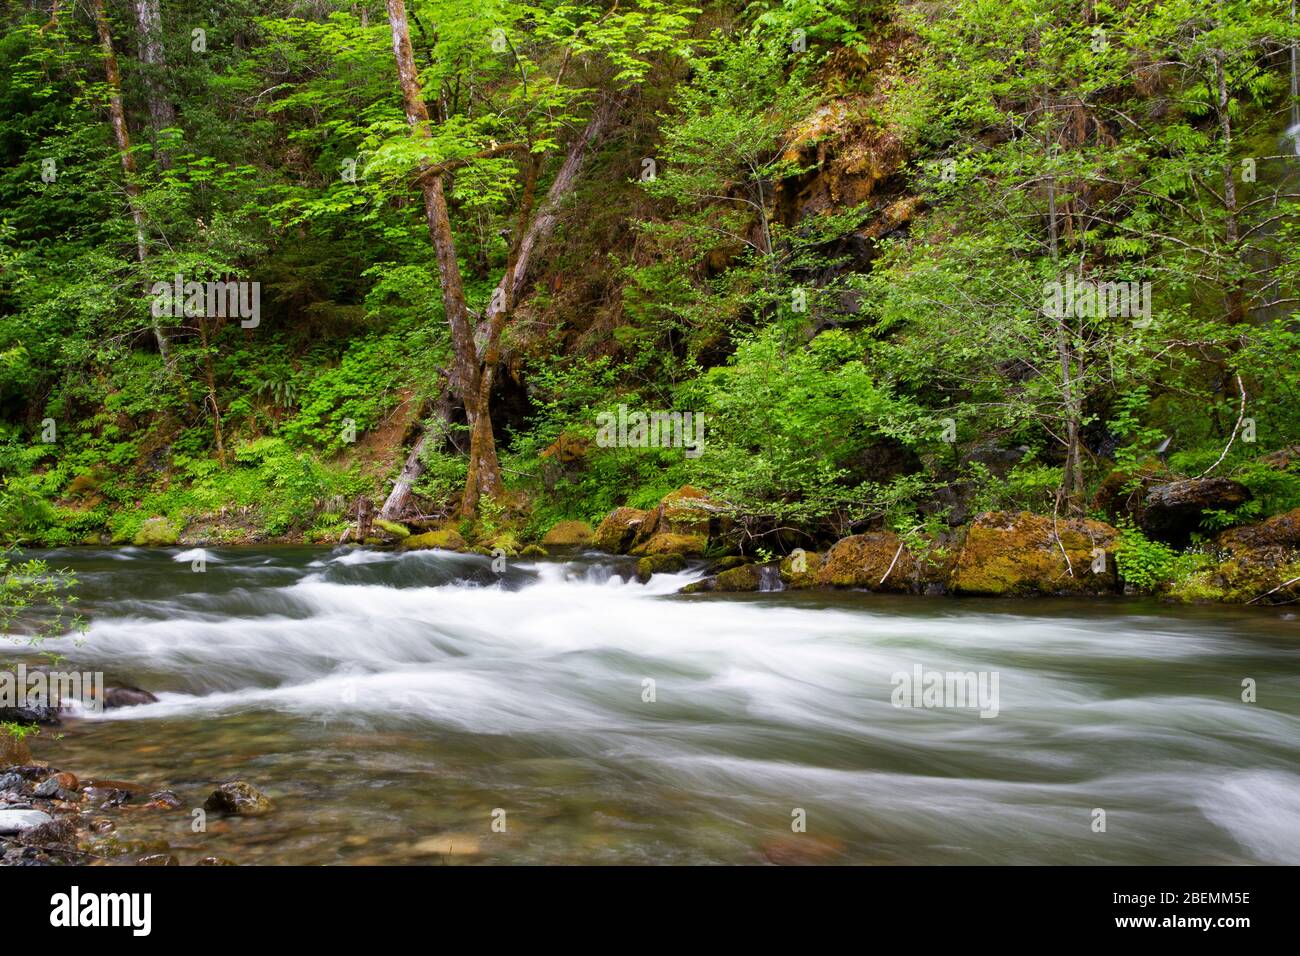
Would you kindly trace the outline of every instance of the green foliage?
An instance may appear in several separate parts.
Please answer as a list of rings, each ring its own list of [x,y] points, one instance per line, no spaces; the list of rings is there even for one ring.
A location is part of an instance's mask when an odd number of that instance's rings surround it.
[[[1188,575],[1203,563],[1203,557],[1195,553],[1180,554],[1165,544],[1148,538],[1130,523],[1123,523],[1120,529],[1120,541],[1115,550],[1115,557],[1118,573],[1123,583],[1143,592],[1162,591]]]
[[[47,638],[83,628],[83,621],[75,612],[76,596],[71,593],[77,582],[75,575],[65,570],[54,570],[42,559],[24,559],[12,549],[0,550],[0,638],[37,645]]]

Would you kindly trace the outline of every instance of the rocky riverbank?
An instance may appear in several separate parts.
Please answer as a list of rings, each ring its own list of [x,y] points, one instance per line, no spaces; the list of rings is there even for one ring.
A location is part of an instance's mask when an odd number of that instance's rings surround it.
[[[352,543],[401,550],[441,549],[510,559],[539,557],[581,549],[636,557],[638,578],[681,570],[688,559],[709,561],[709,577],[688,587],[691,592],[851,588],[894,593],[1012,596],[1101,596],[1140,592],[1185,602],[1277,604],[1300,600],[1300,508],[1210,535],[1202,531],[1207,519],[1249,499],[1249,491],[1229,478],[1181,479],[1153,485],[1138,497],[1121,495],[1119,483],[1103,488],[1092,517],[996,511],[973,514],[959,523],[931,523],[903,534],[879,527],[832,541],[792,529],[758,538],[749,535],[732,507],[701,490],[686,485],[665,496],[654,509],[616,508],[594,527],[580,520],[560,521],[541,533],[526,519],[527,505],[510,509],[491,527],[453,519],[424,519],[410,525],[376,519],[363,503],[357,510],[364,517],[347,532]],[[183,527],[160,517],[147,520],[133,543],[139,546],[220,546],[260,543],[324,543],[295,534],[267,538],[248,525],[227,525],[199,519]]]
[[[685,588],[688,592],[850,588],[893,593],[1005,596],[1103,596],[1143,592],[1181,601],[1279,605],[1300,599],[1300,508],[1254,524],[1235,527],[1192,545],[1189,541],[1203,514],[1239,492],[1217,480],[1179,482],[1156,489],[1144,500],[1143,529],[1123,529],[1099,519],[987,511],[960,525],[933,532],[870,531],[824,543],[792,534],[782,541],[783,555],[739,547],[729,508],[698,489],[685,487],[669,494],[653,509],[616,508],[595,528],[572,520],[555,525],[539,542],[524,546],[510,531],[473,543],[451,526],[412,535],[377,527],[370,543],[406,549],[438,548],[514,557],[546,554],[552,548],[589,548],[637,558],[637,576],[644,582],[654,574],[679,572],[690,558],[710,560],[708,577]]]
[[[270,800],[245,781],[222,783],[192,807],[173,789],[153,789],[137,783],[95,776],[87,778],[33,758],[27,732],[13,733],[12,725],[50,728],[59,726],[62,719],[45,707],[37,714],[0,713],[12,726],[0,726],[0,866],[22,866],[127,864],[132,865],[234,865],[234,861],[206,853],[201,846],[203,834],[224,826],[221,817],[266,815],[274,810]],[[195,838],[181,847],[162,834],[177,830],[158,818],[167,814],[187,814],[188,821],[181,829]],[[145,692],[129,688],[130,694],[118,694],[118,707],[126,699],[139,704],[153,698]]]
[[[174,789],[153,790],[132,782],[100,778],[80,779],[73,773],[29,758],[23,762],[0,761],[0,866],[78,865],[235,865],[236,861],[209,854],[202,847],[203,834],[223,825],[222,816],[261,816],[274,810],[271,801],[246,782],[221,784],[192,808]],[[189,818],[185,831],[194,835],[194,841],[179,846],[159,833],[176,827],[161,827],[157,815],[184,814]]]

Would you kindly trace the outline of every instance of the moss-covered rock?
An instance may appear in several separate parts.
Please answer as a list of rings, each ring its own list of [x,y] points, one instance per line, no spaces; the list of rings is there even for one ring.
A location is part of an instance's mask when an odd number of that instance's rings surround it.
[[[590,544],[597,534],[586,521],[575,520],[557,522],[543,537],[540,544],[547,547],[570,547]]]
[[[1230,529],[1220,534],[1215,541],[1216,553],[1207,566],[1176,582],[1171,590],[1172,596],[1181,600],[1195,602],[1205,601],[1270,604],[1292,602],[1300,596],[1300,553],[1300,509],[1294,509],[1257,524]]]
[[[818,574],[823,564],[824,558],[820,553],[800,550],[782,559],[779,566],[781,579],[790,589],[804,589],[818,586]]]
[[[468,550],[468,544],[457,530],[450,528],[445,528],[410,536],[404,539],[401,544],[401,550],[441,549],[462,552]]]
[[[708,538],[704,535],[696,535],[669,533],[659,533],[632,548],[631,554],[641,556],[672,554],[684,556],[701,556],[708,546]]]
[[[619,554],[625,553],[635,540],[638,531],[649,513],[639,509],[622,507],[614,510],[600,523],[595,532],[595,544],[599,549],[610,553]]]
[[[1215,541],[1219,547],[1236,552],[1269,548],[1279,548],[1291,550],[1300,550],[1300,507],[1274,516],[1260,523],[1229,529],[1221,533]]]
[[[751,562],[749,559],[739,555],[728,555],[717,559],[712,562],[709,567],[709,573],[715,575],[721,572],[742,566]]]
[[[268,798],[246,782],[238,781],[220,785],[205,801],[204,809],[210,812],[219,812],[227,815],[248,816],[261,816],[273,811],[273,804]]]
[[[176,544],[180,535],[180,530],[165,518],[161,517],[151,517],[144,521],[132,539],[132,543],[137,546],[168,546]]]
[[[831,546],[819,563],[814,579],[817,584],[832,587],[853,587],[885,592],[920,592],[944,582],[946,571],[944,563],[936,556],[915,555],[895,533],[883,531],[857,535],[842,539]]]
[[[1110,525],[1087,519],[1058,519],[1054,525],[1052,517],[1021,512],[1017,513],[990,512],[980,515],[970,527],[950,578],[951,589],[957,593],[980,595],[1095,594],[1113,593],[1119,588],[1113,552],[1120,533]],[[1096,562],[1098,548],[1104,553],[1104,561]],[[1094,571],[1094,562],[1104,570]]]
[[[716,577],[707,577],[691,583],[679,589],[678,593],[683,594],[687,594],[706,593],[714,590],[716,585]]]
[[[495,555],[502,552],[507,557],[514,557],[518,556],[521,546],[517,536],[512,532],[500,532],[484,543],[488,553]]]
[[[410,530],[400,523],[390,521],[383,519],[375,519],[372,526],[400,540],[409,537],[411,534]]]
[[[534,557],[542,558],[547,557],[549,553],[547,549],[536,544],[530,544],[521,549],[518,556],[527,558]]]
[[[664,553],[643,557],[637,562],[636,569],[637,578],[643,583],[647,582],[654,573],[677,573],[685,568],[685,560],[682,555],[674,553]]]
[[[636,547],[659,535],[669,535],[704,538],[705,542],[721,533],[725,522],[721,514],[721,506],[710,498],[706,492],[691,486],[684,486],[664,496],[656,508],[649,513],[638,529],[632,548],[634,554]]]
[[[714,587],[716,591],[729,592],[750,592],[759,590],[763,579],[761,566],[753,563],[723,571],[717,575]]]

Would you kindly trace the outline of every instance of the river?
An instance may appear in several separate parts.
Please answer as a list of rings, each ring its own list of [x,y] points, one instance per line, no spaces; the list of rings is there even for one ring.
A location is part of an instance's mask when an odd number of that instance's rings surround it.
[[[69,719],[57,741],[48,730],[32,745],[38,757],[80,774],[173,789],[195,808],[218,782],[245,779],[274,799],[276,811],[262,818],[211,819],[205,833],[193,833],[189,813],[140,812],[118,829],[166,845],[185,862],[213,853],[241,863],[508,863],[1195,864],[1300,863],[1300,619],[1286,608],[1187,608],[1135,601],[994,601],[816,592],[677,596],[698,569],[637,583],[626,560],[591,554],[566,560],[514,561],[499,575],[479,556],[267,546],[200,550],[76,549],[30,553],[75,571],[87,634],[48,643],[75,667],[150,689],[160,702]],[[970,706],[898,706],[900,676],[918,669],[996,677],[996,717]],[[1242,701],[1245,680],[1255,682],[1256,702]]]

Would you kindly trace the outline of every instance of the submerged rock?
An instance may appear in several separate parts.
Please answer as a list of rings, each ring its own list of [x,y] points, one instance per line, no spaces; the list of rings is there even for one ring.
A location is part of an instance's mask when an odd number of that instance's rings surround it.
[[[77,837],[77,826],[74,820],[63,816],[21,831],[19,841],[27,845],[44,846],[75,845]]]
[[[172,810],[182,808],[184,804],[180,797],[172,790],[161,790],[150,794],[148,803],[144,806],[156,809]]]
[[[0,722],[24,724],[35,724],[49,726],[56,726],[62,723],[57,708],[49,705],[31,705],[22,707],[0,707]]]
[[[218,812],[230,815],[249,816],[265,815],[274,809],[271,801],[248,783],[240,781],[220,785],[208,798],[204,805],[204,809],[211,812]]]
[[[104,703],[105,709],[110,709],[127,707],[158,702],[158,698],[150,692],[134,687],[110,687],[105,690]]]
[[[1120,533],[1110,525],[1087,519],[1058,519],[1054,527],[1052,517],[1022,512],[1015,514],[992,512],[981,514],[969,529],[949,582],[956,593],[980,595],[1101,594],[1117,592],[1118,582],[1113,552]],[[1102,570],[1093,571],[1095,560]]]

